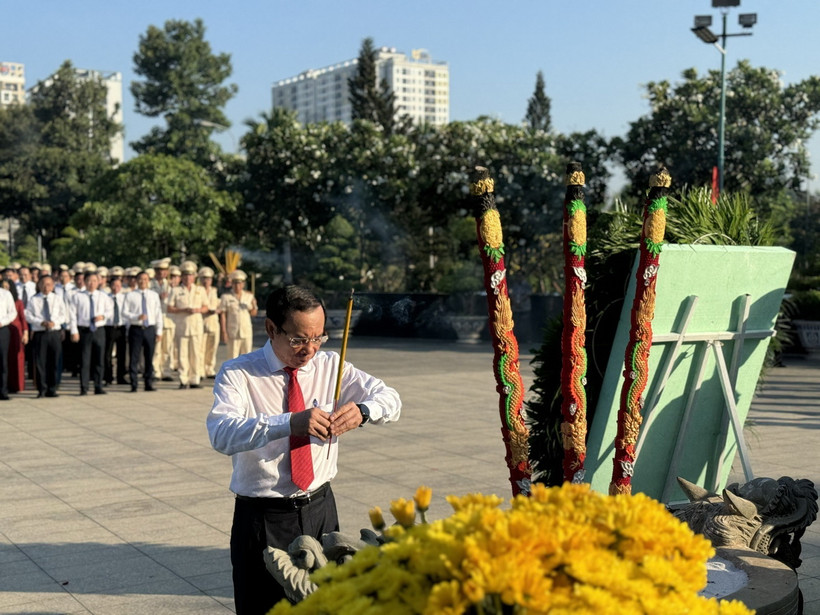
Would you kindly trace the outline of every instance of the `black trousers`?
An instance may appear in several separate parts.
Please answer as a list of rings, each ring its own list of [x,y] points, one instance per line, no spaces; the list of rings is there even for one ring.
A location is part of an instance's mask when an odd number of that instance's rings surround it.
[[[104,355],[105,349],[105,327],[98,327],[93,331],[88,327],[79,327],[80,369],[80,389],[82,393],[88,390],[90,380],[93,380],[95,391],[103,388]]]
[[[286,510],[280,509],[281,500],[275,499],[267,503],[265,498],[243,499],[238,497],[236,501],[231,536],[231,560],[233,568],[234,597],[237,615],[264,615],[279,601],[286,598],[284,590],[266,569],[262,553],[270,546],[286,550],[293,540],[302,535],[309,535],[319,539],[322,535],[339,529],[335,500],[329,485],[323,497],[313,500],[301,508]]]
[[[9,357],[9,350],[11,334],[10,329],[10,325],[0,327],[0,395],[7,396],[9,392],[8,385]]]
[[[52,394],[56,393],[59,376],[60,356],[62,352],[61,334],[60,329],[48,331],[38,331],[33,334],[32,346],[36,367],[38,391],[43,394]]]
[[[132,325],[128,330],[128,345],[130,349],[130,357],[129,370],[132,389],[136,389],[138,381],[138,370],[140,363],[140,352],[142,352],[144,361],[144,380],[146,387],[153,386],[154,377],[153,358],[155,350],[156,338],[156,326],[143,327],[136,325]]]
[[[116,347],[116,382],[122,385],[125,381],[126,372],[127,344],[127,335],[125,326],[105,326],[105,333],[106,339],[105,354],[104,379],[106,383],[114,383],[113,351]]]

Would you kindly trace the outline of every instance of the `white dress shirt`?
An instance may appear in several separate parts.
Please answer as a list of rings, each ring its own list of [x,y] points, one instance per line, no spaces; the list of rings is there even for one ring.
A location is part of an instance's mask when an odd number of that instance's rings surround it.
[[[8,325],[16,319],[18,315],[13,296],[9,291],[3,288],[0,288],[0,327],[4,327]]]
[[[59,331],[61,327],[69,322],[68,311],[64,301],[54,292],[50,292],[47,296],[40,293],[35,294],[29,301],[24,313],[27,321],[33,332],[46,331],[42,324],[45,319],[46,321],[44,303],[47,300],[49,309],[49,320],[54,323],[53,331]]]
[[[123,314],[123,309],[126,293],[122,292],[116,293],[118,294],[108,293],[112,303],[111,318],[105,324],[109,326],[125,326],[130,324]],[[115,323],[115,314],[118,310],[119,321]],[[115,303],[117,308],[115,311]]]
[[[232,456],[233,468],[230,489],[236,494],[253,497],[288,497],[303,493],[291,481],[289,454],[290,416],[286,411],[288,375],[269,342],[262,348],[224,363],[216,377],[213,390],[215,400],[207,419],[207,426],[212,446],[218,451]],[[397,392],[378,379],[345,362],[339,406],[352,402],[365,405],[370,415],[370,423],[380,424],[397,420],[401,410],[401,402]],[[317,407],[332,412],[339,358],[336,352],[319,351],[305,367],[299,369],[297,377],[307,408]],[[339,441],[333,438],[328,459],[328,442],[311,436],[314,480],[307,491],[312,491],[336,476]]]
[[[24,308],[30,299],[37,293],[36,284],[30,280],[26,282],[20,281],[16,282],[18,299],[24,302]]]
[[[144,326],[140,317],[143,313],[143,292],[145,297],[145,302],[147,310],[147,317],[145,326],[156,326],[156,336],[161,336],[163,325],[163,319],[161,302],[159,296],[155,291],[148,289],[144,291],[137,289],[124,294],[124,300],[121,314],[131,326]]]
[[[90,327],[91,323],[90,314],[91,300],[93,297],[94,312],[95,318],[102,315],[104,320],[97,320],[95,326],[98,328],[103,328],[106,322],[113,318],[113,303],[109,296],[98,289],[91,293],[85,290],[75,293],[71,299],[69,314],[69,320],[70,330],[72,334],[78,334],[78,327]]]

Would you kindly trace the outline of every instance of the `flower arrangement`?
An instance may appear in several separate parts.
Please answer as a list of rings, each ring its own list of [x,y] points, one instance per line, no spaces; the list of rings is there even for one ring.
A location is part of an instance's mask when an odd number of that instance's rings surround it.
[[[389,613],[452,615],[461,614],[541,613],[562,614],[672,614],[751,615],[741,602],[720,602],[697,595],[706,583],[706,560],[714,554],[711,544],[668,513],[661,504],[642,494],[607,496],[591,492],[588,485],[566,483],[558,488],[534,484],[530,498],[522,495],[512,498],[509,508],[501,508],[501,497],[477,494],[447,498],[455,512],[447,518],[426,523],[423,518],[430,501],[430,490],[421,487],[414,501],[398,500],[390,506],[399,523],[386,528],[381,511],[373,508],[370,514],[374,527],[384,535],[385,545],[364,548],[342,565],[329,564],[312,575],[319,588],[296,606],[283,601],[272,608],[271,615],[321,614],[358,615]],[[422,514],[422,523],[415,525],[415,511],[417,507]]]

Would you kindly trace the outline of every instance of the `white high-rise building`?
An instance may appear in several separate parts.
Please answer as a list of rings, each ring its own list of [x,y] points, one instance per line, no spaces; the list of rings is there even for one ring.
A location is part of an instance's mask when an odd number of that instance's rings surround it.
[[[123,121],[122,104],[123,100],[122,83],[122,74],[118,72],[104,72],[95,70],[75,68],[75,73],[78,79],[83,80],[99,79],[106,88],[106,114],[122,127]],[[118,163],[122,163],[124,159],[124,133],[120,131],[111,139],[110,157]],[[41,82],[47,86],[52,85],[54,74]],[[40,84],[31,87],[31,91],[35,91]]]
[[[13,62],[0,62],[0,107],[25,103],[25,79],[24,64]]]
[[[384,78],[394,94],[397,116],[407,115],[417,124],[443,125],[449,121],[449,69],[446,62],[434,62],[426,50],[413,50],[410,56],[390,48],[383,47],[377,50],[376,70],[378,83]],[[324,68],[307,70],[294,77],[276,82],[272,88],[272,98],[273,108],[284,108],[296,111],[300,122],[339,121],[351,124],[351,105],[349,100],[348,79],[355,75],[358,59],[353,59]]]

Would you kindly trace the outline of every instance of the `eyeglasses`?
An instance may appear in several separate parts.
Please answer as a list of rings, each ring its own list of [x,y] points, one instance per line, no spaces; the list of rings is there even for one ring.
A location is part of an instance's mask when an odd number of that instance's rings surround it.
[[[312,338],[304,337],[296,337],[288,338],[288,342],[292,348],[299,348],[311,344],[321,345],[327,342],[330,336],[326,335],[323,335],[321,336]]]

